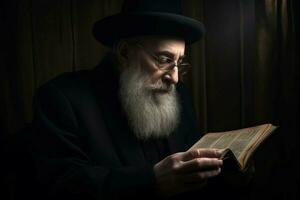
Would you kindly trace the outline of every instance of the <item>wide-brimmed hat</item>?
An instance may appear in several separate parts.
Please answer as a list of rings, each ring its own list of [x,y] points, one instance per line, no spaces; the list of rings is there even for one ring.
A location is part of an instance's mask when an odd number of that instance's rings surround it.
[[[196,42],[204,35],[205,30],[202,23],[192,18],[182,15],[181,0],[124,0],[121,12],[117,14],[103,18],[95,23],[93,29],[93,34],[96,39],[103,44],[110,47],[117,41],[121,39],[137,36],[151,36],[155,35],[160,36],[175,36],[184,39],[187,45]]]

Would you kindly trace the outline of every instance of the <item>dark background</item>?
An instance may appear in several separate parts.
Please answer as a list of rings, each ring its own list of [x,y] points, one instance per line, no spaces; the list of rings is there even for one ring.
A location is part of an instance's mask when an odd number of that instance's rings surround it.
[[[255,156],[256,172],[253,186],[247,192],[247,199],[299,199],[299,170],[296,163],[299,156],[296,150],[299,144],[299,34],[299,1],[294,0],[186,0],[183,3],[185,14],[200,20],[205,24],[207,31],[206,38],[187,48],[187,53],[193,66],[192,72],[185,81],[192,94],[200,128],[203,133],[214,131],[230,130],[265,123],[273,123],[281,128],[260,148]],[[15,165],[22,165],[18,159],[18,146],[11,145],[11,137],[26,137],[26,132],[21,130],[32,120],[32,97],[37,87],[60,73],[93,68],[101,59],[107,49],[95,41],[91,33],[92,24],[102,17],[116,13],[121,7],[122,0],[0,0],[0,138],[3,155],[1,157],[1,199],[16,199],[15,185],[19,178],[15,171]]]

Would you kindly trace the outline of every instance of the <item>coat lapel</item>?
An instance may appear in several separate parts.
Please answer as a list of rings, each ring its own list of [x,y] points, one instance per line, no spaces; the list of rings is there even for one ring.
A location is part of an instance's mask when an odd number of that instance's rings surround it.
[[[184,134],[184,130],[180,130],[182,129],[182,126],[180,124],[179,127],[168,139],[168,141],[170,152],[171,154],[179,152],[182,152],[187,150],[186,145],[186,137],[188,133]]]

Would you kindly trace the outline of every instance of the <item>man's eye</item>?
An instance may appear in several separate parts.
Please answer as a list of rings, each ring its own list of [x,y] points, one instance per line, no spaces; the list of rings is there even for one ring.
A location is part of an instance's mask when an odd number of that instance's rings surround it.
[[[173,61],[169,58],[164,56],[160,56],[158,59],[159,63],[163,64],[167,63],[171,63]]]

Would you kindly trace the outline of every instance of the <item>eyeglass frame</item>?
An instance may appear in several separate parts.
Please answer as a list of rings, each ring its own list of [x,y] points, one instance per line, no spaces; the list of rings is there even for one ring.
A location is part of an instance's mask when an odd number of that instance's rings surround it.
[[[160,60],[159,56],[155,55],[155,53],[154,53],[149,50],[143,45],[139,42],[135,42],[137,41],[133,42],[139,47],[140,47],[155,60],[157,68],[160,70],[167,72],[169,72],[175,68],[176,66],[178,69],[178,73],[181,77],[185,75],[187,73],[187,69],[191,68],[191,67],[190,63],[186,62],[182,63],[178,63],[170,58],[166,56],[164,56],[172,62],[168,63],[163,63],[169,65],[166,67],[161,67],[161,65],[163,65]]]

